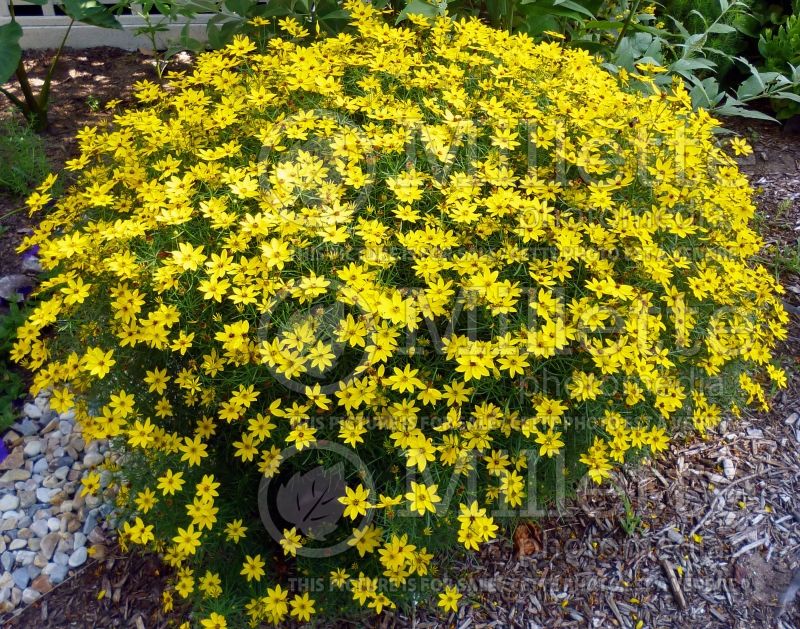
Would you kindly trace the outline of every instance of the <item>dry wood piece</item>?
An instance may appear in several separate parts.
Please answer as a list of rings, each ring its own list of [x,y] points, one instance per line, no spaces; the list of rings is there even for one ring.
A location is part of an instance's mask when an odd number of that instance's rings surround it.
[[[661,558],[660,563],[668,579],[672,592],[679,607],[684,611],[687,607],[687,603],[673,566],[667,558]]]
[[[542,551],[542,533],[540,528],[535,524],[531,522],[520,522],[514,530],[513,537],[514,557],[517,558],[533,555]]]
[[[748,544],[741,548],[732,555],[732,559],[735,559],[744,554],[769,542],[769,537],[763,537],[765,538],[758,539]]]

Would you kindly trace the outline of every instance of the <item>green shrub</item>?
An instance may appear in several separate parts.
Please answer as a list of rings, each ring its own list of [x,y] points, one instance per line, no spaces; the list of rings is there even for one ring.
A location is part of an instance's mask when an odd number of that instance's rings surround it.
[[[756,0],[742,0],[741,5],[726,13],[721,23],[732,28],[731,32],[711,33],[704,45],[709,49],[719,51],[723,54],[712,53],[708,56],[716,65],[714,72],[717,79],[724,84],[728,83],[728,74],[735,69],[733,58],[744,53],[758,34],[759,24],[752,12]],[[719,18],[722,12],[719,0],[670,0],[664,3],[661,19],[666,22],[665,27],[672,28],[668,21],[675,19],[681,22],[691,33],[704,32],[707,26]]]
[[[659,89],[649,66],[615,78],[585,52],[491,29],[475,21],[409,17],[409,29],[388,26],[371,5],[349,1],[353,32],[302,44],[303,25],[288,19],[263,51],[241,36],[221,51],[199,55],[194,72],[174,77],[166,88],[144,81],[135,86],[141,109],[119,112],[113,125],[80,132],[80,156],[66,164],[78,180],[59,198],[25,246],[39,245],[42,265],[54,274],[39,289],[40,302],[20,329],[12,356],[35,371],[33,391],[49,388],[56,412],[74,407],[86,438],[112,438],[120,456],[122,541],[158,549],[178,571],[164,606],[176,595],[193,600],[203,628],[370,612],[423,602],[443,584],[433,581],[454,551],[475,550],[509,524],[573,490],[582,478],[611,483],[620,464],[667,449],[672,435],[712,429],[724,414],[751,404],[763,409],[773,386],[785,386],[785,375],[771,356],[788,323],[773,276],[753,259],[763,244],[750,225],[755,211],[747,181],[712,132],[720,123],[703,110],[695,112],[681,83]],[[443,610],[457,609],[460,593],[450,584],[438,597]],[[27,201],[33,211],[49,202],[49,181]],[[729,146],[738,154],[751,150],[738,138]],[[649,82],[652,94],[629,87]]]
[[[788,17],[784,23],[775,29],[766,28],[759,39],[758,48],[763,60],[763,65],[767,71],[783,73],[793,71],[796,75],[800,75],[800,1],[795,1],[793,14]],[[774,103],[779,118],[787,118],[800,112],[800,89],[795,92],[796,99],[791,100],[781,100]]]
[[[22,125],[13,117],[0,119],[0,191],[17,196],[26,194],[43,180],[49,170],[44,148],[44,142],[26,125]]]
[[[14,405],[25,396],[25,385],[19,370],[12,362],[10,358],[10,353],[17,336],[16,331],[26,318],[25,312],[16,304],[12,303],[8,307],[8,312],[4,313],[0,309],[0,431],[8,427],[18,418],[18,408]]]

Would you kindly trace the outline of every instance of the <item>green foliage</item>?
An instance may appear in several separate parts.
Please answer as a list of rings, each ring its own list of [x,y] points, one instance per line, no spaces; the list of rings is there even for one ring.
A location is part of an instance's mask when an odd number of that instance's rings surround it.
[[[137,6],[137,13],[147,24],[136,32],[149,38],[154,51],[158,50],[157,34],[167,31],[168,25],[181,18],[191,19],[199,14],[212,14],[206,25],[207,42],[202,42],[191,37],[187,25],[176,40],[169,43],[165,51],[158,55],[159,74],[163,71],[169,58],[178,52],[186,50],[198,51],[207,47],[219,49],[231,42],[235,35],[248,35],[263,43],[266,39],[274,36],[278,32],[280,20],[290,18],[297,20],[308,32],[318,35],[335,35],[345,28],[348,15],[336,0],[321,0],[313,3],[308,0],[282,0],[266,3],[255,0],[189,0],[182,2],[171,2],[164,0],[146,0]]]
[[[641,525],[642,521],[641,517],[637,514],[630,501],[627,495],[621,493],[621,497],[624,509],[624,515],[619,518],[620,525],[628,536],[634,536]]]
[[[24,321],[27,316],[25,310],[12,303],[9,307],[9,312],[4,315],[0,314],[0,431],[11,425],[16,420],[15,402],[23,397],[25,393],[25,384],[19,373],[18,368],[12,365],[9,355],[16,337],[16,330]]]
[[[17,22],[13,21],[0,27],[0,83],[4,83],[11,78],[16,70],[21,58],[21,49],[19,42],[23,32],[21,27]]]
[[[793,15],[789,16],[777,29],[766,28],[759,39],[758,46],[766,70],[778,73],[784,73],[789,70],[796,75],[800,64],[800,0],[796,0]],[[779,118],[787,118],[800,112],[800,90],[795,90],[794,94],[797,98],[775,103],[775,107]]]
[[[602,57],[610,71],[632,73],[642,64],[667,69],[653,82],[662,86],[669,84],[676,75],[688,83],[694,106],[706,108],[718,114],[775,120],[769,116],[748,107],[748,103],[766,98],[776,102],[795,101],[800,78],[785,63],[780,71],[768,68],[764,73],[740,55],[748,39],[756,36],[765,15],[778,16],[780,11],[761,12],[758,17],[750,10],[755,0],[704,0],[699,5],[677,0],[667,5],[668,14],[660,19],[653,6],[643,6],[640,0],[620,0],[611,4],[590,0],[458,0],[436,5],[422,0],[411,0],[400,13],[398,22],[414,12],[427,16],[449,14],[459,17],[475,16],[510,32],[524,32],[538,39],[554,38],[565,39],[569,46],[583,48]],[[725,78],[734,68],[748,77],[741,85],[730,88]],[[785,46],[796,53],[797,47],[790,40]]]
[[[0,121],[0,191],[9,193],[15,196],[21,196],[42,181],[48,172],[48,166],[44,150],[44,142],[28,126],[20,124],[13,118],[8,118]]]
[[[445,3],[448,13],[457,16],[478,16],[494,26],[505,30],[525,32],[533,36],[540,36],[546,31],[569,33],[584,20],[591,20],[601,9],[603,3],[599,0],[583,0],[579,1],[567,0],[455,0],[449,3]],[[421,0],[415,0],[408,4],[401,17],[407,12],[415,12],[430,16],[431,12],[418,11],[421,4],[428,4]]]
[[[710,49],[720,50],[722,54],[713,54],[709,57],[717,64],[716,73],[718,79],[723,80],[735,67],[732,58],[745,52],[751,39],[757,37],[760,27],[759,20],[753,14],[755,0],[744,0],[741,7],[736,7],[724,15],[721,24],[725,27],[731,27],[732,31],[709,34],[707,45]],[[664,4],[663,14],[667,20],[679,20],[692,32],[702,32],[708,25],[721,17],[721,6],[717,0],[670,0]]]

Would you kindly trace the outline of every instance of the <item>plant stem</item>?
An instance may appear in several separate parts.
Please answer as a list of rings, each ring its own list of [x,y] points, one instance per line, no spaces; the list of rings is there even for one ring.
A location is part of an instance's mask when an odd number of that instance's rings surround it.
[[[27,208],[24,206],[20,206],[1,215],[0,216],[0,222],[12,216],[24,211]]]
[[[15,74],[20,85],[20,88],[25,98],[28,113],[35,112],[38,104],[28,79],[27,73],[25,69],[23,60],[20,60],[17,68]]]
[[[45,114],[45,120],[48,108],[50,89],[52,77],[63,50],[72,27],[75,21],[73,17],[70,22],[62,40],[56,52],[45,78],[44,83],[39,98],[39,107],[41,112]]]
[[[16,96],[0,86],[0,92],[4,95],[10,100],[13,105],[22,111],[24,111],[26,106],[25,102],[21,100]]]
[[[621,29],[617,39],[614,46],[615,51],[619,46],[629,27],[632,20],[638,9],[639,3],[640,5],[640,0],[635,0],[635,1],[631,8]]]
[[[12,103],[20,109],[25,117],[38,128],[39,124],[36,119],[40,114],[37,100],[32,89],[25,69],[23,60],[20,58],[15,74],[24,98],[24,102],[3,89],[2,93],[7,96]],[[9,11],[12,21],[15,21],[16,15],[13,0],[8,0]]]

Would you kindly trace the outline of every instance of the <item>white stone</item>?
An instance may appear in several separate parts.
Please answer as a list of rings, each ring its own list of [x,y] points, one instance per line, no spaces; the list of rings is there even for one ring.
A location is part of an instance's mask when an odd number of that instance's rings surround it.
[[[38,455],[42,452],[42,441],[38,439],[34,439],[25,444],[24,449],[24,453],[27,458],[32,458]]]
[[[86,545],[87,537],[81,532],[76,532],[74,536],[73,547],[76,550],[81,547]]]
[[[103,462],[104,456],[98,452],[89,452],[84,456],[83,463],[85,467],[93,467]]]
[[[17,495],[13,493],[8,493],[0,497],[0,511],[11,511],[16,509],[19,505],[20,501]]]
[[[49,464],[47,457],[43,457],[34,463],[33,469],[33,473],[38,475],[42,474],[48,470]]]
[[[0,478],[0,483],[9,483],[23,481],[30,479],[31,475],[30,471],[23,469],[16,468],[6,471]]]
[[[56,488],[49,488],[41,487],[36,490],[36,496],[38,501],[42,503],[49,503],[55,494],[57,494],[59,490]]]
[[[55,517],[51,517],[47,521],[47,525],[48,529],[52,532],[59,531],[61,528],[61,523],[59,519]]]
[[[27,546],[27,540],[17,538],[12,540],[8,547],[12,551],[19,550]]]
[[[88,557],[88,553],[86,547],[80,547],[72,553],[68,561],[68,565],[73,568],[76,568],[80,566],[85,563]]]
[[[36,519],[30,526],[30,528],[37,537],[44,537],[49,531],[47,521],[40,519]]]
[[[60,486],[60,480],[53,475],[49,475],[45,477],[42,483],[42,486],[49,489],[52,489]]]
[[[32,403],[26,403],[23,408],[23,414],[29,418],[34,419],[41,419],[43,412],[39,407]]]
[[[52,418],[49,422],[41,431],[40,434],[45,435],[50,433],[59,428],[59,420],[56,418]]]
[[[45,411],[49,410],[49,395],[44,394],[40,394],[34,399],[34,403],[41,409]]]
[[[59,533],[55,532],[47,534],[42,540],[39,553],[49,561],[53,556],[57,545],[61,538]]]
[[[33,563],[36,553],[32,551],[26,550],[21,550],[16,552],[16,558],[20,565],[27,566]]]
[[[26,588],[30,581],[30,576],[28,570],[22,567],[18,568],[12,572],[12,576],[15,585],[21,589]]]
[[[62,582],[67,577],[68,569],[66,562],[62,565],[57,563],[50,563],[44,568],[43,573],[48,576],[52,584],[55,585]]]
[[[23,258],[21,268],[23,271],[27,271],[35,273],[39,273],[43,270],[37,256],[28,256]]]
[[[36,590],[32,588],[26,588],[22,593],[22,601],[24,605],[29,605],[37,600],[42,594]]]

